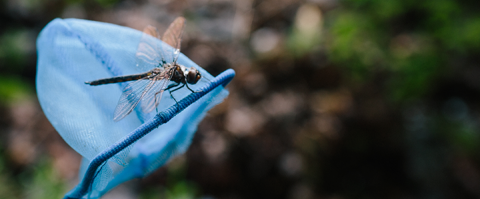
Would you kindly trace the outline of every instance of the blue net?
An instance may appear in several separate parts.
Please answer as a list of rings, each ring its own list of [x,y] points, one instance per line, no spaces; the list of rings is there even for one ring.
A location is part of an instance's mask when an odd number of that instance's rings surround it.
[[[55,19],[42,30],[37,41],[38,60],[37,71],[37,93],[42,108],[51,123],[69,145],[83,156],[80,176],[81,182],[64,198],[98,198],[119,184],[128,180],[145,176],[152,172],[177,155],[186,152],[197,126],[208,110],[223,100],[229,93],[223,88],[234,76],[233,70],[227,70],[215,78],[182,54],[179,56],[178,63],[188,67],[196,67],[204,77],[196,84],[189,87],[198,92],[193,93],[184,87],[173,94],[176,99],[180,99],[177,104],[169,94],[164,94],[157,110],[150,113],[143,113],[139,106],[129,115],[118,122],[113,122],[113,113],[125,84],[111,84],[100,86],[89,86],[83,82],[108,77],[138,73],[135,68],[135,54],[142,32],[128,28],[106,23],[75,19]],[[155,40],[161,45],[166,45],[159,40]]]

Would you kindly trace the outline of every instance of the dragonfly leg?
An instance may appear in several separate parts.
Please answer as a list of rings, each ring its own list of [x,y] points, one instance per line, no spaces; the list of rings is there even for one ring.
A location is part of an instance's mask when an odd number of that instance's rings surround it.
[[[183,85],[179,87],[172,90],[169,90],[171,96],[175,101],[177,104],[178,106],[178,102],[173,95],[172,92],[176,91],[180,89],[186,85],[184,83]],[[177,83],[176,87],[178,85]],[[169,87],[172,88],[174,87]]]
[[[167,87],[165,90],[169,90],[174,87],[178,86],[180,83],[176,83],[178,84],[173,84]]]
[[[160,92],[156,92],[154,96],[155,102],[156,111],[158,114],[158,106],[157,99],[157,95],[162,93],[162,91],[158,91]]]
[[[178,90],[184,87],[186,84],[183,84],[183,85],[179,87],[172,90],[170,90],[170,93]],[[177,85],[178,85],[178,84],[177,83]]]
[[[172,94],[172,90],[171,92],[170,89],[179,85],[181,83],[176,83],[178,84],[173,84],[168,86],[165,90],[169,90],[171,96],[175,101],[178,105],[178,103],[177,101]]]
[[[189,87],[188,84],[185,84],[188,89],[193,93],[197,93]]]

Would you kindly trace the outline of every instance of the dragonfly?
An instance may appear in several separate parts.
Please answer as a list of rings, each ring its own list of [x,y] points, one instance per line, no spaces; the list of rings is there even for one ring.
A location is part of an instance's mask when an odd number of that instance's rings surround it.
[[[150,25],[145,27],[135,55],[137,64],[136,65],[137,70],[144,71],[148,71],[142,73],[101,79],[84,82],[87,84],[93,86],[115,83],[125,82],[129,82],[123,90],[120,98],[114,112],[113,120],[116,122],[121,120],[129,114],[140,104],[143,112],[148,113],[154,110],[160,102],[163,94],[165,90],[169,90],[171,97],[178,103],[171,93],[186,86],[191,92],[195,92],[187,84],[195,84],[203,77],[195,67],[190,68],[176,63],[180,53],[181,38],[185,24],[185,19],[182,17],[177,17],[169,26],[161,38],[158,31],[155,27]],[[171,47],[160,44],[157,39],[162,41]]]

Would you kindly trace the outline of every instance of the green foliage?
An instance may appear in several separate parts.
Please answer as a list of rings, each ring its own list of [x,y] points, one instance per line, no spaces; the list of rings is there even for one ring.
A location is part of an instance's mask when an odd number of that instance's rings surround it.
[[[329,57],[331,61],[347,69],[347,73],[354,82],[362,82],[370,79],[377,74],[388,75],[389,79],[387,93],[396,101],[401,101],[426,95],[437,78],[448,71],[449,56],[447,56],[452,50],[460,54],[465,54],[480,49],[480,16],[476,13],[468,12],[468,8],[453,0],[427,1],[423,2],[410,0],[406,1],[395,0],[387,1],[364,0],[358,1],[346,0],[342,3],[342,8],[330,13],[327,17],[326,29],[329,38],[325,41]]]
[[[170,199],[182,198],[183,199],[191,199],[195,198],[198,194],[197,186],[192,182],[188,181],[186,178],[186,162],[183,158],[178,158],[169,164],[168,171],[167,182],[167,186],[164,193],[165,198]]]
[[[407,100],[413,98],[421,97],[425,93],[427,93],[436,76],[437,76],[438,70],[441,63],[439,61],[436,56],[422,55],[415,55],[410,58],[401,60],[397,64],[399,69],[396,75],[390,80],[389,84],[390,92],[391,96],[394,101]]]
[[[4,156],[0,156],[0,196],[2,196],[2,198],[19,198],[19,190],[18,186],[15,186],[13,176],[11,176],[7,169],[5,165],[5,161],[3,157]]]
[[[479,141],[479,134],[477,133],[480,129],[470,123],[466,123],[465,121],[459,122],[449,123],[447,127],[447,133],[444,135],[448,138],[450,138],[450,142],[453,144],[456,149],[459,149],[467,154],[473,155],[477,155],[478,151]]]
[[[1,198],[9,199],[20,198],[39,199],[62,198],[67,190],[65,184],[58,175],[52,166],[51,163],[46,160],[41,162],[36,166],[26,170],[18,176],[14,176],[14,175],[5,164],[5,157],[0,155],[0,194]]]
[[[117,0],[97,0],[95,1],[101,5],[101,6],[105,7],[109,7],[114,5],[119,1]]]
[[[168,199],[191,199],[198,198],[199,193],[199,189],[195,183],[190,181],[186,179],[186,165],[185,161],[182,157],[176,159],[169,164],[167,173],[166,186],[162,188],[154,187],[148,188],[144,191],[142,191],[140,198],[145,199],[163,198]]]
[[[38,165],[34,170],[32,178],[30,178],[28,182],[26,182],[27,186],[26,189],[27,197],[25,198],[39,199],[62,198],[67,191],[64,180],[63,182],[58,174],[54,169],[50,163],[44,162]]]
[[[302,6],[298,9],[294,25],[292,30],[287,39],[287,46],[290,53],[297,57],[301,57],[309,52],[314,50],[315,47],[320,45],[320,43],[322,36],[322,25],[323,21],[322,14],[321,10],[317,7],[312,5],[307,4]]]
[[[318,45],[319,42],[320,44],[320,35],[316,34],[315,35],[307,34],[297,29],[293,29],[291,34],[290,34],[288,39],[287,42],[288,50],[289,48],[291,54],[297,57],[300,57],[304,55],[313,50],[314,47]]]
[[[377,70],[385,60],[385,56],[378,40],[375,39],[381,38],[377,32],[375,26],[368,17],[354,11],[340,10],[332,15],[333,20],[330,21],[329,36],[330,37],[326,43],[328,56],[331,60],[347,68],[352,79],[363,81],[367,78],[369,78],[370,73]]]
[[[0,76],[0,102],[8,103],[11,102],[21,99],[28,96],[31,91],[31,89],[28,84],[27,84],[19,78],[13,77]]]
[[[191,199],[196,198],[197,192],[197,190],[196,185],[190,182],[185,181],[181,181],[181,182],[176,183],[172,186],[170,190],[166,191],[165,198],[170,199]]]
[[[14,76],[0,76],[0,103],[6,104],[15,102],[22,99],[30,96],[33,91],[29,84],[26,83],[26,82],[19,78]]]
[[[34,41],[32,41],[27,31],[18,29],[11,29],[0,35],[0,68],[6,67],[7,69],[15,71],[19,71],[19,69],[22,69],[26,62],[28,53],[33,50]]]

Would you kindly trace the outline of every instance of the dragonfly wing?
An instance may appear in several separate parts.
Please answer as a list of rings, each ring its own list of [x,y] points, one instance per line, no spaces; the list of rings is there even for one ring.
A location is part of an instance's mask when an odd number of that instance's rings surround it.
[[[122,119],[132,112],[137,105],[144,96],[150,91],[153,86],[155,82],[150,80],[149,78],[143,78],[127,85],[124,89],[114,112],[114,121],[118,121]]]
[[[163,51],[165,60],[168,63],[176,62],[177,59],[179,55],[181,42],[181,38],[185,25],[185,18],[181,17],[178,17],[173,21],[163,35],[163,41],[167,44],[174,48],[173,49],[169,48],[168,49],[164,48]]]
[[[163,72],[155,77],[153,80],[155,82],[152,87],[145,95],[142,99],[141,101],[141,105],[143,112],[148,113],[152,111],[157,107],[161,100],[164,91],[167,87],[173,74],[173,70],[172,69],[168,69]]]
[[[149,35],[155,38],[160,39],[160,35],[156,27],[155,27],[151,25],[148,25],[144,28],[143,33],[144,33]]]
[[[162,57],[161,50],[162,50],[158,41],[156,41],[160,39],[160,35],[155,27],[150,25],[145,27],[135,55],[136,55],[137,69],[142,72],[144,72],[158,66],[161,62],[163,58]]]

